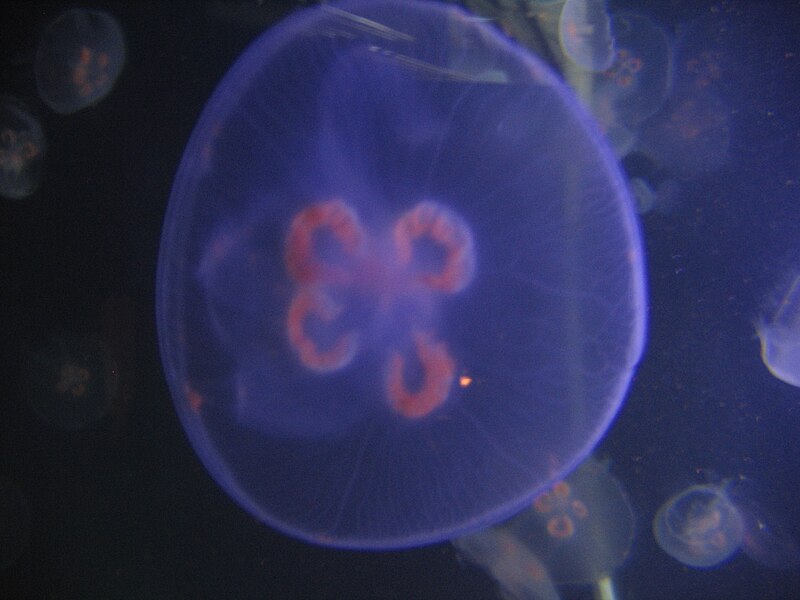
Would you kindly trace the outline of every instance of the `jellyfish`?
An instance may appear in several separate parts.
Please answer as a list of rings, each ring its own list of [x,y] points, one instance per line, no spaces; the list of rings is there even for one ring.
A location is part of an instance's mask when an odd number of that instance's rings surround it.
[[[0,195],[10,199],[22,199],[34,193],[39,186],[46,147],[44,134],[38,121],[28,110],[22,100],[9,96],[0,96]]]
[[[634,516],[629,500],[619,481],[609,473],[609,462],[589,458],[564,480],[557,481],[535,497],[531,506],[508,521],[496,527],[453,541],[454,546],[472,561],[488,570],[504,590],[536,588],[537,592],[530,595],[509,593],[512,598],[546,598],[544,591],[554,584],[582,584],[595,586],[597,597],[608,599],[616,597],[612,575],[627,559],[634,536]],[[539,566],[534,569],[533,557]]]
[[[757,331],[761,344],[761,355],[763,363],[774,377],[786,383],[800,388],[800,276],[796,276],[790,283],[770,318],[762,320],[757,326]]]
[[[52,339],[27,351],[26,374],[29,405],[44,422],[56,427],[69,430],[81,429],[101,419],[111,408],[117,391],[118,375],[115,363],[109,353],[105,343],[92,337],[78,337],[66,336]]]
[[[800,568],[800,543],[780,517],[765,508],[762,502],[757,501],[751,493],[746,494],[734,489],[733,496],[734,502],[742,518],[743,524],[743,535],[741,548],[745,555],[767,568],[775,570],[786,570]]]
[[[725,486],[710,484],[692,486],[667,500],[659,509],[653,522],[653,530],[657,543],[665,552],[680,562],[689,566],[701,568],[716,566],[730,558],[739,549],[744,533],[744,525],[741,515],[728,496]]]
[[[499,585],[506,599],[513,600],[559,600],[560,596],[543,563],[514,532],[497,526],[471,534],[451,541],[458,552],[471,562],[485,569]]]
[[[698,568],[708,568],[717,566],[732,557],[740,548],[750,557],[766,567],[774,569],[790,569],[800,565],[800,545],[781,522],[773,515],[769,514],[747,493],[743,492],[741,481],[727,480],[719,484],[705,484],[692,486],[668,499],[658,510],[653,523],[653,531],[658,545],[668,554],[685,565]]]
[[[123,33],[115,18],[106,12],[81,9],[71,9],[60,15],[48,25],[42,34],[37,48],[34,65],[37,88],[41,100],[57,113],[69,114],[96,104],[109,94],[124,66],[126,51]]]
[[[559,22],[559,38],[561,47],[568,58],[581,67],[591,71],[604,71],[612,66],[615,58],[614,40],[611,34],[610,19],[606,9],[605,0],[566,0],[562,10]]]
[[[644,16],[632,13],[619,13],[612,16],[611,27],[615,41],[615,56],[611,66],[593,77],[592,84],[582,95],[603,128],[607,130],[623,129],[632,130],[660,109],[668,95],[671,83],[672,55],[671,45],[663,29]]]
[[[668,100],[661,111],[643,124],[639,130],[637,149],[649,156],[676,179],[685,181],[694,179],[701,175],[715,171],[728,160],[730,140],[730,110],[723,100],[709,92],[694,92],[682,91]]]
[[[477,531],[512,515],[589,453],[617,413],[644,345],[645,299],[643,257],[635,212],[620,170],[578,100],[543,63],[461,8],[428,1],[353,0],[314,7],[295,13],[256,40],[222,80],[196,125],[175,180],[162,233],[157,286],[157,317],[162,358],[175,405],[192,445],[213,477],[246,511],[280,531],[313,543],[346,548],[383,549],[424,545]],[[503,77],[486,77],[475,65],[488,65]]]

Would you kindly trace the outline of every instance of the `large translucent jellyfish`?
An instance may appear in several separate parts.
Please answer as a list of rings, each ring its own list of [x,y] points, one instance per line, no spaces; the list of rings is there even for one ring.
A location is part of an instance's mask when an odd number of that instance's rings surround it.
[[[10,96],[0,96],[0,195],[12,199],[22,199],[34,193],[39,186],[46,147],[44,134],[38,121],[28,110],[22,101]]]
[[[363,0],[324,5],[296,13],[256,40],[231,69],[204,110],[187,147],[175,181],[162,236],[157,293],[159,334],[164,364],[176,406],[192,444],[212,475],[248,512],[284,532],[320,544],[358,548],[406,547],[444,540],[489,526],[528,505],[535,494],[583,459],[607,429],[624,396],[644,342],[645,297],[642,252],[636,216],[617,164],[576,97],[537,59],[460,8],[429,2]]]
[[[531,507],[499,526],[453,541],[454,545],[476,563],[487,569],[504,590],[536,589],[529,595],[509,593],[512,598],[543,598],[550,585],[563,583],[594,585],[599,598],[610,599],[616,597],[612,578],[614,573],[627,559],[634,536],[634,517],[628,498],[618,480],[609,473],[609,464],[589,458],[564,480],[558,481],[535,498]]]
[[[38,92],[43,102],[57,113],[69,114],[98,103],[111,91],[124,65],[126,52],[122,30],[116,20],[107,12],[79,9],[71,9],[58,16],[42,33],[37,49],[34,66]]]
[[[765,365],[774,376],[784,382],[800,388],[800,276],[796,276],[790,283],[774,311],[757,325],[757,331],[761,344],[761,356]]]
[[[568,58],[581,67],[591,71],[604,71],[612,66],[615,58],[614,40],[611,33],[610,18],[607,12],[604,0],[566,0],[561,13],[559,23],[559,38],[561,47]]]

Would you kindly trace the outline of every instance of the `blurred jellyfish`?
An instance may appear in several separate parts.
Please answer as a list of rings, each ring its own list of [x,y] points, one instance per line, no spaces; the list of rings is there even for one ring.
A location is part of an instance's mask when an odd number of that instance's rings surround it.
[[[451,541],[456,549],[470,561],[487,571],[498,584],[503,592],[503,597],[512,600],[559,600],[559,595],[544,565],[521,539],[514,532],[500,527],[485,530]]]
[[[80,9],[72,9],[63,13],[48,25],[42,34],[37,48],[34,66],[37,88],[42,101],[57,113],[69,114],[98,103],[111,91],[124,65],[126,51],[123,33],[115,18],[106,12]]]
[[[757,331],[761,344],[761,356],[765,365],[774,376],[784,382],[800,388],[800,276],[796,276],[791,281],[776,308],[770,315],[762,319],[757,326]]]
[[[685,92],[669,99],[662,110],[641,126],[636,148],[648,155],[675,178],[681,180],[690,180],[720,168],[728,160],[730,140],[730,110],[721,99],[710,93],[702,92]]]
[[[90,337],[66,337],[53,339],[28,351],[26,375],[29,405],[45,423],[61,428],[71,430],[83,428],[101,419],[110,409],[117,392],[118,376],[116,366],[105,343]]]
[[[703,484],[693,486],[667,500],[659,509],[653,522],[653,531],[658,545],[669,555],[686,565],[699,568],[716,566],[729,558],[739,549],[744,531],[744,525],[741,515],[729,498],[724,485]]]
[[[615,58],[614,40],[611,34],[610,19],[605,7],[605,0],[566,0],[562,10],[559,22],[559,38],[561,46],[566,56],[579,66],[590,71],[604,71],[612,66]]]
[[[644,16],[630,13],[619,13],[612,16],[611,25],[616,47],[613,64],[603,72],[595,75],[588,96],[583,95],[594,115],[605,129],[620,127],[632,129],[659,110],[668,94],[671,82],[672,52],[669,40],[663,29]]]
[[[30,540],[31,529],[30,514],[26,497],[20,488],[14,482],[0,476],[0,571],[13,565],[24,551]]]
[[[0,195],[12,199],[22,199],[34,193],[40,182],[44,154],[46,149],[44,134],[38,121],[17,98],[9,96],[0,96]]]
[[[157,300],[162,355],[175,405],[192,444],[211,474],[243,507],[265,523],[310,542],[342,547],[382,549],[426,544],[466,534],[502,520],[528,504],[538,491],[588,455],[617,412],[644,344],[645,289],[638,224],[619,166],[576,98],[542,62],[463,9],[436,2],[361,0],[326,4],[295,13],[257,39],[229,71],[206,106],[187,147],[175,181],[161,240]]]
[[[634,535],[634,515],[629,501],[619,481],[609,473],[609,462],[590,458],[578,467],[566,480],[557,482],[552,487],[535,498],[532,508],[512,519],[512,526],[520,532],[547,567],[553,582],[560,583],[596,584],[610,577],[627,559]]]
[[[536,497],[531,507],[499,526],[467,538],[467,540],[482,540],[482,554],[474,561],[485,566],[502,585],[503,580],[495,574],[503,567],[510,568],[515,564],[519,544],[543,565],[552,583],[582,584],[595,586],[600,598],[615,598],[612,575],[627,559],[634,536],[634,516],[627,496],[618,480],[609,474],[609,463],[590,458],[583,463],[565,480],[558,481]],[[464,539],[453,541],[457,548],[463,549]],[[506,541],[510,536],[514,544],[498,542],[501,534]],[[474,548],[478,542],[466,543],[466,548]],[[479,554],[473,551],[468,555],[475,556]],[[507,551],[510,546],[514,552]]]

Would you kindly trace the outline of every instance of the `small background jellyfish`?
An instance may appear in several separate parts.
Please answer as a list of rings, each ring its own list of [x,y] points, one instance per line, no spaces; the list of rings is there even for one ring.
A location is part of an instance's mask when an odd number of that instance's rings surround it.
[[[107,12],[82,9],[73,9],[65,12],[52,21],[42,33],[37,50],[34,67],[37,87],[40,97],[53,111],[63,114],[70,114],[97,103],[110,93],[125,63],[126,48],[122,30],[114,17]]]
[[[0,96],[0,195],[12,199],[22,199],[34,193],[39,185],[46,148],[44,133],[38,121],[28,110],[23,101],[11,96]]]
[[[103,341],[88,337],[70,337],[56,338],[30,349],[27,354],[26,382],[29,404],[36,414],[50,425],[66,429],[79,429],[96,422],[106,415],[112,406],[118,390],[118,376],[117,367]]]
[[[589,458],[564,480],[558,481],[534,499],[532,506],[501,525],[453,541],[454,546],[465,554],[469,560],[485,568],[511,598],[550,598],[555,584],[594,585],[598,596],[607,600],[617,597],[612,580],[614,572],[627,561],[634,537],[634,515],[628,498],[619,481],[609,473],[609,462]]]
[[[779,570],[800,567],[800,544],[786,529],[782,522],[773,515],[768,514],[760,503],[753,499],[751,491],[745,490],[747,480],[740,482],[730,480],[719,484],[705,484],[692,486],[668,499],[659,509],[653,521],[653,532],[659,546],[668,554],[685,565],[698,568],[717,567],[729,559],[741,548],[746,554],[766,567]]]

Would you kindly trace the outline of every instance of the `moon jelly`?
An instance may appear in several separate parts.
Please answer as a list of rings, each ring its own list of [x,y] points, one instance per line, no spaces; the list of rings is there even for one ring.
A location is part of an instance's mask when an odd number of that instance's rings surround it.
[[[315,543],[352,548],[397,548],[435,542],[477,530],[521,510],[537,492],[581,461],[605,432],[620,405],[643,347],[645,300],[642,250],[634,211],[616,161],[578,101],[542,63],[461,9],[430,2],[363,0],[323,5],[296,13],[258,38],[222,80],[195,127],[176,177],[162,235],[157,293],[159,335],[164,364],[178,413],[192,443],[208,470],[242,507],[279,530]]]

